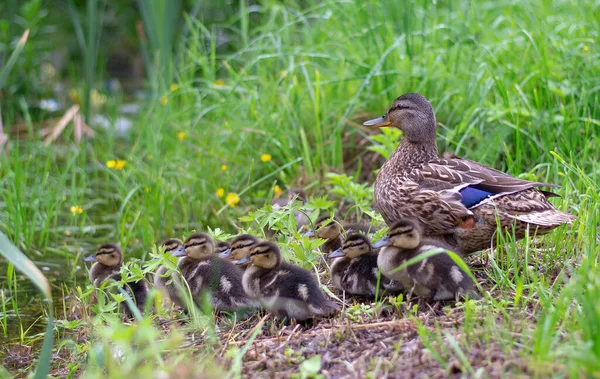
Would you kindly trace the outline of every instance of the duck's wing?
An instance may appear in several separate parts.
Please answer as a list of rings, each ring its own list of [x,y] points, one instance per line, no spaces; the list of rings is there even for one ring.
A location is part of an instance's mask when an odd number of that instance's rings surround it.
[[[423,190],[431,190],[442,194],[449,198],[459,196],[460,202],[467,208],[475,207],[485,201],[499,196],[523,191],[532,188],[545,186],[556,187],[558,185],[531,181],[515,178],[505,173],[476,162],[464,159],[436,159],[425,164],[419,171],[416,179]],[[551,192],[544,191],[544,196],[553,196]]]

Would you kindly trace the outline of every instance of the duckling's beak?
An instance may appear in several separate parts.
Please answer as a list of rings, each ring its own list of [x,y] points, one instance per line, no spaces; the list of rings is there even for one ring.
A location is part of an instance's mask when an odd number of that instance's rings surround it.
[[[234,263],[237,265],[241,265],[246,264],[251,262],[250,257],[251,256],[247,256],[241,259]]]
[[[345,255],[342,248],[338,248],[338,249],[334,251],[328,255],[328,258],[336,258],[345,256]]]
[[[219,254],[220,257],[226,259],[230,258],[231,256],[232,249],[230,247]]]
[[[391,126],[392,124],[389,120],[385,119],[388,118],[384,115],[385,116],[380,117],[370,120],[364,122],[363,125],[366,126],[382,127],[387,126]]]
[[[386,235],[386,236],[373,245],[373,248],[377,248],[388,245],[390,242],[390,237]]]
[[[89,256],[84,259],[85,262],[91,262],[96,261],[96,254],[94,254]]]
[[[310,230],[302,234],[303,237],[311,237],[315,235],[314,230]]]
[[[185,254],[185,247],[182,246],[171,252],[171,255],[177,257],[184,256]]]

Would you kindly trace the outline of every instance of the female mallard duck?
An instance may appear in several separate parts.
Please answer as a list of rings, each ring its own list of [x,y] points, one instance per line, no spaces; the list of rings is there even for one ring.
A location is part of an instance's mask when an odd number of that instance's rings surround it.
[[[162,293],[164,300],[170,300],[176,304],[183,304],[183,301],[179,297],[179,290],[176,283],[181,283],[180,281],[178,272],[173,272],[167,276],[168,268],[164,266],[160,266],[154,274],[154,287]],[[167,239],[160,244],[164,249],[165,254],[170,254],[174,256],[183,253],[183,242],[178,239]]]
[[[234,238],[231,243],[229,248],[223,251],[219,254],[221,258],[227,259],[231,261],[236,262],[250,255],[251,249],[261,241],[258,238],[249,234],[243,234]],[[246,267],[241,265],[237,267]]]
[[[528,227],[532,233],[544,234],[562,224],[569,224],[575,219],[573,215],[559,211],[546,199],[556,194],[536,189],[537,187],[554,185],[514,178],[506,174],[473,161],[458,158],[444,159],[437,158],[436,121],[433,108],[424,96],[410,92],[397,98],[384,116],[365,122],[365,126],[393,126],[403,130],[405,137],[378,173],[375,185],[375,198],[376,206],[389,226],[404,217],[415,217],[424,229],[425,236],[442,239],[463,253],[472,253],[489,247],[496,228],[496,215],[504,228],[511,228],[514,224],[516,238],[523,238]]]
[[[374,245],[381,248],[377,262],[379,268],[384,275],[403,284],[406,289],[411,290],[418,296],[431,298],[436,301],[441,300],[457,299],[461,295],[469,295],[473,297],[478,297],[472,280],[444,251],[410,265],[406,268],[398,271],[397,268],[411,259],[425,252],[437,249],[451,250],[446,246],[436,241],[422,239],[419,225],[408,218],[393,223],[386,237]]]
[[[172,255],[184,257],[177,263],[181,273],[187,284],[194,301],[199,307],[202,296],[206,293],[210,298],[210,302],[214,310],[232,312],[242,308],[251,308],[258,305],[246,296],[242,284],[242,273],[240,269],[230,262],[217,256],[215,252],[215,246],[211,237],[204,233],[195,233],[186,239],[183,249],[176,250]],[[178,305],[185,306],[180,302]]]
[[[253,247],[251,254],[238,262],[238,264],[252,263],[246,270],[243,277],[243,285],[247,295],[259,301],[263,307],[280,317],[286,317],[301,321],[318,316],[325,316],[338,309],[337,304],[328,299],[321,290],[316,280],[308,270],[283,262],[280,250],[273,242],[264,241]]]
[[[95,262],[92,266],[89,272],[89,278],[91,283],[96,287],[100,287],[105,280],[112,279],[119,282],[122,278],[120,271],[123,261],[123,254],[120,248],[115,244],[109,243],[99,247],[94,254],[84,259],[87,262]],[[149,290],[148,283],[142,279],[137,282],[126,282],[126,290],[132,298],[140,312],[143,312]],[[132,316],[131,312],[123,302],[122,307],[128,316]]]
[[[378,255],[373,249],[368,237],[362,234],[356,233],[348,236],[344,241],[343,246],[330,254],[328,258],[338,258],[332,263],[330,273],[332,285],[339,290],[344,291],[352,295],[371,296],[382,295],[385,290],[397,291],[401,288],[390,279],[380,274],[377,263]]]

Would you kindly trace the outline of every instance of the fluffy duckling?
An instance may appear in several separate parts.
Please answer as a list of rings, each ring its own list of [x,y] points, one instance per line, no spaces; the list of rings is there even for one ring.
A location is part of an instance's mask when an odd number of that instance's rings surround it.
[[[342,229],[341,224],[337,221],[335,217],[333,218],[328,215],[323,215],[314,223],[314,230],[310,230],[304,233],[303,236],[316,236],[327,241],[320,247],[322,252],[325,254],[329,254],[338,249],[342,246]]]
[[[348,236],[341,247],[330,254],[328,258],[336,258],[332,264],[330,273],[332,285],[336,288],[353,295],[370,296],[375,296],[377,293],[381,295],[386,290],[390,290],[396,292],[401,289],[399,284],[380,274],[377,266],[378,254],[374,252],[368,237],[359,233],[355,233]],[[377,286],[379,280],[379,291]]]
[[[370,234],[376,232],[375,228],[368,224],[351,223],[341,224],[336,217],[332,217],[328,215],[324,215],[317,219],[314,225],[314,230],[310,230],[304,233],[303,236],[316,236],[327,241],[321,246],[321,251],[325,254],[329,254],[342,247],[343,240],[342,236],[345,234],[358,233]]]
[[[92,266],[89,272],[89,278],[91,283],[96,287],[100,287],[105,280],[112,279],[116,281],[121,280],[120,270],[123,260],[123,254],[120,248],[115,244],[109,243],[99,247],[94,254],[84,259],[87,262],[95,262]],[[144,280],[140,280],[136,282],[126,282],[127,286],[126,290],[132,298],[140,312],[143,312],[149,290],[148,283]],[[133,315],[126,305],[126,303],[122,303],[122,307],[129,317]]]
[[[290,318],[299,321],[303,321],[316,316],[326,316],[338,309],[338,305],[326,297],[319,287],[318,283],[309,271],[282,261],[280,249],[273,242],[263,241],[252,248],[251,254],[238,262],[240,265],[251,261],[251,265],[246,269],[243,278],[243,285],[247,295],[252,298],[259,300],[262,306],[277,316]]]
[[[216,253],[220,255],[221,254],[228,250],[231,246],[229,242],[225,241],[216,240],[215,243],[215,245]]]
[[[406,289],[412,289],[416,295],[424,297],[431,297],[434,301],[456,299],[462,295],[469,295],[473,297],[478,297],[473,281],[444,251],[409,266],[405,269],[398,271],[394,270],[399,266],[422,253],[439,248],[451,250],[440,242],[421,238],[421,230],[416,222],[408,219],[402,219],[391,226],[387,236],[374,246],[383,246],[378,256],[378,267],[384,275],[403,284]]]
[[[167,276],[166,274],[168,270],[166,266],[160,266],[154,275],[154,287],[160,291],[163,295],[163,300],[170,300],[177,304],[181,304],[183,303],[178,296],[179,291],[175,284],[175,282],[179,280],[179,273],[174,272]],[[176,256],[183,252],[183,242],[178,239],[167,239],[160,244],[164,249],[165,253]]]
[[[188,284],[192,297],[198,305],[203,293],[209,293],[211,304],[214,310],[232,312],[242,308],[248,308],[257,307],[256,303],[247,297],[242,286],[242,271],[232,263],[215,255],[215,245],[211,237],[204,233],[194,233],[184,243],[184,249],[176,251],[174,255],[183,257],[178,264],[181,274]]]
[[[252,235],[248,234],[243,234],[234,238],[230,244],[230,248],[225,250],[219,254],[221,258],[227,259],[231,261],[236,262],[250,255],[251,249],[261,241],[258,238]],[[244,269],[247,267],[247,263],[246,265],[240,265],[238,266]]]

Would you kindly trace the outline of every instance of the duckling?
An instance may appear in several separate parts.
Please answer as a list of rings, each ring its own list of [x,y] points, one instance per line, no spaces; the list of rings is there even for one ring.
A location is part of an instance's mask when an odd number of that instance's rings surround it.
[[[178,297],[179,290],[175,283],[176,282],[181,283],[179,273],[175,272],[171,273],[171,275],[166,275],[168,268],[164,266],[160,266],[157,270],[154,276],[154,287],[163,294],[163,299],[168,301],[169,300],[177,304],[181,304],[184,302]],[[164,249],[165,253],[175,255],[183,252],[183,243],[178,239],[167,239],[160,244]]]
[[[424,297],[430,296],[434,301],[456,299],[462,295],[468,295],[475,298],[479,297],[477,293],[472,279],[444,252],[435,255],[413,264],[402,270],[394,272],[397,267],[422,253],[439,248],[446,250],[450,250],[447,246],[438,241],[421,238],[421,229],[417,223],[409,219],[403,219],[394,223],[386,236],[374,246],[384,246],[379,253],[378,266],[384,275],[400,282],[408,289],[412,289],[416,295]]]
[[[250,255],[251,249],[261,241],[258,238],[252,235],[248,234],[243,234],[234,238],[231,243],[230,248],[223,251],[219,254],[221,258],[228,259],[231,261],[236,262]],[[243,269],[245,269],[247,265],[238,265]]]
[[[220,255],[222,253],[226,251],[231,247],[230,243],[226,241],[217,240],[216,239],[215,244],[216,253]]]
[[[344,232],[348,234],[360,232],[366,234],[373,233],[377,230],[370,225],[355,223],[346,224],[342,225],[336,218],[328,215],[323,215],[314,223],[314,230],[310,230],[304,233],[303,236],[316,236],[327,241],[321,246],[321,251],[325,254],[329,254],[342,247],[343,240],[342,237]]]
[[[195,233],[186,239],[183,250],[174,251],[174,256],[183,256],[178,265],[182,275],[189,287],[193,299],[198,305],[203,293],[208,293],[214,310],[232,312],[242,308],[252,308],[259,305],[247,297],[242,286],[242,271],[232,263],[216,255],[214,242],[206,233]]]
[[[287,317],[299,321],[303,321],[316,316],[327,316],[338,309],[338,305],[326,297],[319,287],[318,283],[309,271],[282,261],[280,249],[273,242],[263,241],[253,247],[250,255],[240,260],[238,264],[252,263],[244,272],[243,281],[244,290],[249,297],[259,300],[263,307],[280,317]]]
[[[323,215],[314,223],[314,230],[310,230],[304,233],[303,236],[316,236],[327,241],[321,246],[321,251],[325,254],[329,254],[338,249],[342,246],[342,227],[335,217],[331,217],[328,215]]]
[[[123,260],[123,254],[120,248],[115,244],[109,243],[99,247],[94,254],[85,258],[85,262],[95,262],[92,266],[89,272],[89,278],[91,283],[96,287],[100,287],[105,280],[112,279],[119,282],[122,278],[120,272]],[[143,312],[149,290],[148,283],[144,280],[140,280],[136,282],[126,282],[127,286],[126,290],[132,298],[140,312]],[[122,302],[122,308],[130,318],[132,314],[126,305]]]
[[[353,295],[370,296],[381,295],[386,289],[395,292],[401,289],[399,285],[388,278],[380,274],[377,264],[378,254],[374,252],[368,237],[359,233],[355,233],[348,236],[341,247],[330,254],[328,258],[336,258],[331,266],[330,276],[332,284],[335,288]],[[379,291],[377,286],[379,280]]]

